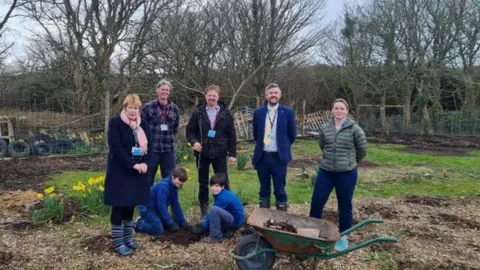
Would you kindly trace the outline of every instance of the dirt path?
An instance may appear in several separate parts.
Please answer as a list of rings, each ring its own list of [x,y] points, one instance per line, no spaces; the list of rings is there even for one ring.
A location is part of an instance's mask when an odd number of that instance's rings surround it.
[[[400,199],[389,200],[381,199],[355,201],[354,222],[369,218],[383,218],[385,223],[369,227],[352,235],[351,241],[355,243],[378,236],[396,236],[401,242],[392,245],[388,244],[375,245],[336,259],[318,263],[321,269],[480,269],[480,213],[478,209],[480,197],[456,199],[411,196]],[[108,226],[102,226],[92,229],[78,222],[67,226],[52,226],[46,225],[28,230],[0,227],[0,269],[42,269],[47,267],[52,269],[132,269],[133,265],[137,269],[234,269],[234,261],[226,253],[234,248],[240,234],[221,244],[210,245],[198,243],[187,245],[178,245],[168,241],[154,241],[149,237],[142,235],[134,235],[143,247],[129,259],[119,258],[110,250]],[[308,270],[311,262],[297,259],[292,256],[279,255],[274,269],[298,269],[302,265]],[[337,223],[336,201],[329,201],[323,217]],[[307,205],[293,205],[289,211],[306,215],[309,210]]]

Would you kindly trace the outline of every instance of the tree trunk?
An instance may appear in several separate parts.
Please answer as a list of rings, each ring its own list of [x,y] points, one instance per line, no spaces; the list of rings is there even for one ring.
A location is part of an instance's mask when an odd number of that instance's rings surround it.
[[[404,110],[403,109],[404,117],[404,125],[406,130],[410,127],[411,123],[411,108],[412,88],[413,88],[412,79],[410,78],[408,78],[406,84],[405,91]]]
[[[105,93],[105,100],[104,104],[105,108],[105,112],[104,135],[104,139],[105,147],[108,151],[108,132],[110,116],[110,92],[108,89],[104,89]]]

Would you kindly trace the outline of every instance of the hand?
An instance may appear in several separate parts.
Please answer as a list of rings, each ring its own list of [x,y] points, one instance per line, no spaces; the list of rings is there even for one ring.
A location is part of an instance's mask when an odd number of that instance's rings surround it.
[[[200,143],[199,142],[195,142],[193,146],[193,149],[198,152],[200,152],[202,149],[202,147]]]
[[[142,164],[138,164],[140,165],[141,173],[146,173],[148,170],[148,166],[144,163],[140,163]]]
[[[132,167],[139,172],[141,174],[142,174],[142,170],[141,166],[142,168],[141,164],[136,164]]]
[[[170,226],[169,231],[172,232],[177,232],[181,229],[180,228],[177,224],[172,224],[174,225]]]
[[[228,160],[230,165],[235,165],[236,163],[236,158],[234,157],[230,157]]]
[[[203,226],[199,226],[195,228],[191,231],[195,234],[203,234],[205,232],[203,228]]]

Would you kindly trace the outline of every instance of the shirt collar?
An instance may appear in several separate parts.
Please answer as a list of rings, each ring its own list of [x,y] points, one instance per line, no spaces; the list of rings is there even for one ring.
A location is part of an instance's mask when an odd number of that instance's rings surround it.
[[[209,111],[218,111],[220,108],[221,107],[217,104],[215,107],[215,109],[210,109],[208,105],[206,105],[206,110]]]
[[[272,109],[276,111],[278,109],[279,105],[278,102],[276,105],[272,107],[272,105],[271,107],[269,103],[267,106],[268,111],[269,110]]]

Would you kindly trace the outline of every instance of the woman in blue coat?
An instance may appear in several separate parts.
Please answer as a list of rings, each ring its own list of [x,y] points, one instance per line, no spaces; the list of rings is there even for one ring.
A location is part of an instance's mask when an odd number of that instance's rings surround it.
[[[132,220],[135,206],[144,204],[148,204],[150,193],[150,184],[147,172],[148,150],[147,129],[145,123],[141,121],[139,111],[141,106],[141,102],[137,94],[127,95],[123,103],[123,109],[120,115],[114,117],[109,121],[108,138],[108,142],[109,148],[107,170],[105,183],[104,200],[105,204],[112,206],[111,220],[112,234],[112,244],[115,252],[122,256],[128,256],[132,255],[132,250],[139,247],[132,239],[134,223]]]

